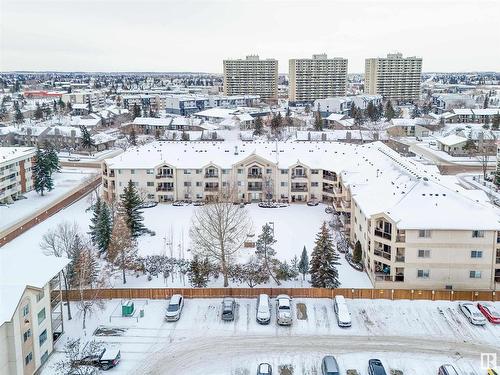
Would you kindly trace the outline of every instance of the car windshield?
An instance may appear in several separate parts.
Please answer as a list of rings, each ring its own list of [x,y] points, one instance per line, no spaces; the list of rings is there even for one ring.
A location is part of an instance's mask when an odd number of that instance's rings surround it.
[[[167,309],[167,311],[172,312],[174,312],[178,310],[179,306],[178,304],[170,304]]]
[[[281,310],[289,310],[290,308],[290,306],[286,305],[282,305],[278,308]]]

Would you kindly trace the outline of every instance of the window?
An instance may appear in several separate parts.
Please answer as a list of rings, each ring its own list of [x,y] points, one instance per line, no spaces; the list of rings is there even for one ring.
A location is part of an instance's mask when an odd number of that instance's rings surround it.
[[[155,197],[155,195],[153,194],[149,194],[147,195],[148,199],[154,199]]]
[[[41,346],[44,344],[47,339],[47,331],[46,329],[40,334],[39,339],[39,345]]]
[[[286,174],[287,176],[288,172],[288,169],[281,169],[280,172],[281,170],[281,174]]]
[[[475,238],[483,238],[484,236],[484,231],[480,230],[476,230],[472,231],[472,237]]]
[[[31,331],[29,328],[28,330],[24,332],[23,337],[24,342],[26,342],[31,336]]]
[[[198,187],[202,186],[202,183],[198,181],[197,183],[196,181],[196,186]]]
[[[32,361],[33,357],[32,352],[30,352],[25,358],[25,364],[26,366]]]
[[[426,279],[428,279],[430,274],[430,271],[428,270],[417,270],[417,278]]]
[[[239,174],[243,174],[243,169],[238,169],[237,172]]]
[[[43,364],[47,361],[49,356],[48,351],[44,351],[46,352],[41,356],[41,364]]]
[[[266,169],[266,173],[269,174],[273,173],[272,172],[272,169]]]
[[[418,250],[418,258],[430,258],[430,250]]]
[[[238,181],[237,184],[238,186],[242,186],[242,181]]]
[[[190,187],[191,186],[191,182],[189,181],[185,181],[184,184],[185,187]]]
[[[470,278],[479,279],[481,278],[481,271],[470,271]]]
[[[153,174],[154,172],[154,170],[152,169],[147,169],[146,172],[148,174]]]
[[[429,230],[419,230],[419,238],[430,238],[431,236],[431,231]]]
[[[471,253],[471,258],[482,258],[483,252],[484,251],[476,250],[472,250]]]
[[[187,169],[186,170],[185,168],[183,173],[187,175],[187,174],[191,174],[191,171]]]
[[[311,182],[311,187],[318,187],[318,182]]]
[[[284,187],[288,186],[288,182],[281,182],[280,185],[282,187]]]
[[[150,187],[154,186],[154,182],[148,181],[147,184],[148,187]]]
[[[133,169],[131,169],[130,172],[131,174],[135,174],[135,170]]]
[[[311,172],[311,174],[318,174],[319,172],[319,170],[317,169],[312,169]]]
[[[46,312],[44,307],[38,314],[37,316],[38,318],[38,324],[40,324],[44,321],[46,317]]]
[[[229,171],[231,170],[227,169],[222,169],[222,174],[229,174]]]
[[[196,169],[196,174],[201,174],[202,172],[202,170],[200,169]]]
[[[29,306],[28,304],[26,305],[22,308],[22,312],[24,318],[25,317],[29,314],[30,308],[29,310]]]
[[[38,302],[44,298],[44,292],[43,290],[39,292],[36,297],[37,302]]]

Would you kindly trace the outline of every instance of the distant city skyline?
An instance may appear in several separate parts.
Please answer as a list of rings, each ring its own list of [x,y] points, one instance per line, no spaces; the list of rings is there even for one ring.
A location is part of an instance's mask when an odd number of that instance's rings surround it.
[[[138,2],[113,0],[95,1],[72,1],[54,0],[39,2],[31,0],[3,0],[1,6],[0,70],[114,72],[193,72],[222,73],[224,58],[243,58],[250,54],[257,54],[262,58],[276,58],[279,62],[279,74],[288,73],[288,59],[310,57],[314,54],[325,53],[330,57],[348,58],[348,73],[364,73],[365,58],[378,57],[397,51],[407,56],[423,57],[423,71],[500,71],[500,35],[492,16],[500,13],[500,2],[492,0],[458,0],[381,1],[369,0],[340,1],[313,0],[309,1],[181,0],[164,1],[150,0]]]

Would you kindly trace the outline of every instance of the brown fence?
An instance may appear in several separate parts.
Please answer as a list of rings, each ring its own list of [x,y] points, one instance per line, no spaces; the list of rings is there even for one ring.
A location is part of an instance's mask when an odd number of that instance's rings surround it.
[[[100,185],[101,181],[101,177],[100,175],[82,187],[64,198],[53,203],[53,204],[31,218],[17,224],[5,231],[0,239],[0,247],[11,241],[28,230],[65,208],[78,200]]]
[[[356,299],[425,300],[438,300],[455,301],[459,300],[476,301],[500,301],[499,294],[489,291],[458,291],[440,290],[436,291],[430,290],[386,289],[346,289],[296,288],[149,288],[139,289],[102,289],[98,295],[104,299],[165,299],[174,294],[181,294],[187,298],[221,298],[227,296],[242,298],[252,298],[264,293],[274,297],[280,294],[287,294],[292,297],[307,298],[332,298],[337,295],[342,295],[348,298]],[[72,290],[68,292],[70,300],[76,300],[80,298],[80,291]],[[84,296],[96,296],[96,290],[84,291]]]

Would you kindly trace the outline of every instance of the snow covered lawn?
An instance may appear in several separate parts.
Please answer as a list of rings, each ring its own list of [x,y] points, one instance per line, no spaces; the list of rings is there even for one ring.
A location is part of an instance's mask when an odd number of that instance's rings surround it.
[[[110,373],[119,374],[165,374],[169,373],[212,374],[253,374],[259,362],[270,362],[277,371],[279,365],[292,365],[295,374],[317,374],[322,356],[329,354],[336,356],[342,369],[355,369],[365,375],[368,359],[380,358],[387,368],[400,369],[406,375],[436,374],[440,364],[451,363],[463,371],[462,375],[479,374],[480,352],[500,352],[500,327],[489,323],[484,327],[473,327],[459,311],[457,302],[366,300],[346,300],[352,316],[352,328],[338,328],[330,299],[296,299],[292,302],[294,321],[291,327],[277,327],[274,310],[270,325],[264,326],[255,323],[255,299],[237,299],[237,311],[235,322],[223,322],[220,317],[221,299],[187,299],[180,321],[168,324],[163,318],[167,300],[136,301],[145,308],[145,317],[137,321],[131,318],[108,318],[120,304],[119,300],[106,301],[105,310],[92,316],[88,322],[86,336],[81,332],[81,320],[76,312],[72,321],[65,321],[66,333],[56,346],[59,352],[68,337],[84,337],[84,340],[95,339],[122,350],[122,363]],[[123,336],[91,336],[98,326],[124,328]],[[307,311],[307,320],[296,320],[296,303],[305,303]],[[62,353],[55,353],[42,374],[50,375],[54,373],[51,366],[61,358]]]
[[[21,221],[28,218],[37,211],[41,210],[55,202],[74,189],[78,187],[93,174],[99,173],[99,171],[94,169],[76,168],[64,168],[59,172],[54,174],[54,189],[49,192],[45,192],[43,197],[34,190],[23,194],[27,199],[18,200],[12,204],[4,206],[0,206],[0,232]]]
[[[323,221],[330,217],[324,212],[325,206],[321,204],[314,207],[299,204],[295,204],[282,208],[259,208],[256,203],[246,206],[253,221],[253,226],[255,237],[259,234],[263,225],[268,222],[274,222],[277,258],[281,260],[291,260],[295,255],[299,257],[304,245],[310,257],[316,235]],[[194,210],[201,207],[187,206],[175,207],[170,204],[160,204],[153,208],[144,209],[144,223],[150,229],[156,232],[155,236],[143,235],[138,242],[140,256],[154,254],[164,254],[168,256],[191,258],[189,231],[191,220]],[[85,211],[90,205],[88,199],[84,198],[40,224],[4,246],[3,249],[12,249],[23,252],[41,251],[39,245],[43,235],[49,228],[53,228],[59,223],[64,221],[77,222],[83,232],[87,232],[91,213]],[[341,255],[341,264],[338,268],[340,275],[341,287],[352,288],[373,288],[366,273],[354,270]],[[149,282],[145,276],[135,277],[131,275],[124,286],[121,279],[118,275],[110,281],[115,287],[139,288],[143,287],[188,286],[176,276],[166,284],[162,277],[155,278]],[[301,278],[281,284],[285,287],[305,287],[310,285],[307,281],[302,282]],[[254,249],[241,249],[241,258],[249,256]],[[216,287],[223,286],[220,278],[211,282],[209,286]],[[276,286],[273,282],[263,286]]]

